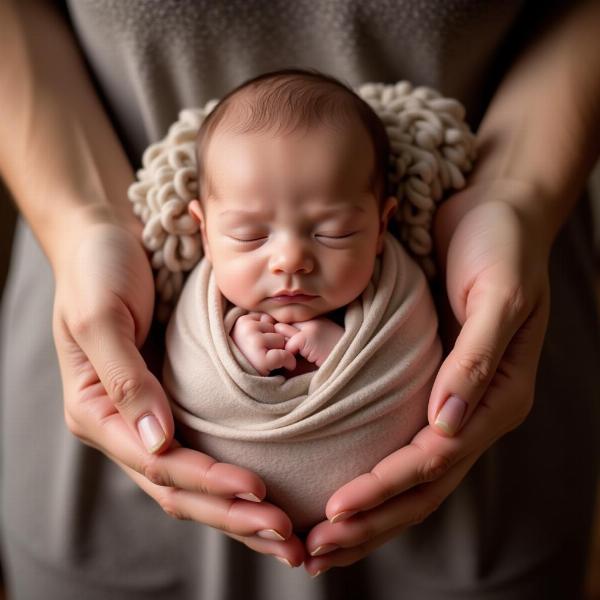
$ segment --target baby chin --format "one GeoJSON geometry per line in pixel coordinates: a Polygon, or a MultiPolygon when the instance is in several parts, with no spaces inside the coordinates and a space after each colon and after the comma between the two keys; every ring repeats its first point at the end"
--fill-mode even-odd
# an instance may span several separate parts
{"type": "Polygon", "coordinates": [[[278,322],[285,323],[303,322],[317,317],[329,311],[326,310],[321,310],[306,305],[302,303],[291,303],[281,306],[274,306],[272,302],[266,307],[257,309],[268,314],[278,322]]]}

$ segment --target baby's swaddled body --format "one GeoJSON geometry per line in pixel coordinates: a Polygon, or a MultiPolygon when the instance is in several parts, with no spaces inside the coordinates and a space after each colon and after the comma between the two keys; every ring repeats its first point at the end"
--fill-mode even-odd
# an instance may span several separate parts
{"type": "Polygon", "coordinates": [[[222,461],[244,466],[260,475],[267,485],[267,498],[288,513],[297,531],[306,529],[325,518],[325,504],[334,491],[358,475],[368,471],[383,458],[407,443],[425,423],[429,393],[441,359],[441,345],[437,335],[437,316],[423,273],[394,238],[387,233],[370,282],[364,292],[346,307],[343,336],[318,370],[286,379],[283,375],[260,376],[228,336],[236,319],[247,311],[230,305],[219,291],[210,262],[204,259],[189,277],[167,330],[164,382],[186,444],[222,461]]]}

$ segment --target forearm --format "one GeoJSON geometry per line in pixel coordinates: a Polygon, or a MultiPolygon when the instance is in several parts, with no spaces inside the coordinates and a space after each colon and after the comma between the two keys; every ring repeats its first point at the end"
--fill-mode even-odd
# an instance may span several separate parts
{"type": "Polygon", "coordinates": [[[480,157],[470,180],[471,185],[510,180],[533,188],[536,205],[524,207],[534,213],[545,226],[549,238],[553,239],[575,203],[598,154],[600,123],[600,2],[592,0],[572,8],[527,49],[511,69],[497,91],[478,132],[480,157]]]}
{"type": "Polygon", "coordinates": [[[66,24],[50,3],[6,0],[0,4],[0,103],[3,113],[0,123],[0,172],[24,216],[28,220],[53,266],[59,259],[66,237],[87,223],[118,221],[138,233],[139,228],[127,200],[127,188],[133,179],[133,172],[129,163],[89,79],[75,41],[66,24]]]}

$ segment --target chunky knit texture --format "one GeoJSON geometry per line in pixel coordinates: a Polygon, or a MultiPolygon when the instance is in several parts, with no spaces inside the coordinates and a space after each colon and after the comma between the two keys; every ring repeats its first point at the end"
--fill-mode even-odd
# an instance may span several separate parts
{"type": "MultiPolygon", "coordinates": [[[[435,273],[432,252],[431,225],[436,206],[448,192],[465,187],[465,175],[471,168],[475,153],[474,137],[464,120],[464,109],[458,101],[443,97],[435,90],[425,87],[413,87],[407,80],[391,85],[372,83],[363,85],[356,90],[373,108],[383,121],[390,139],[391,153],[389,165],[389,178],[399,202],[399,209],[395,215],[401,240],[431,279],[435,273]]],[[[143,241],[152,256],[152,264],[156,272],[156,285],[159,299],[157,313],[162,320],[168,317],[179,295],[185,276],[198,262],[203,254],[198,226],[187,213],[187,203],[197,195],[195,137],[202,122],[218,102],[212,100],[202,108],[184,109],[163,140],[149,146],[142,157],[143,167],[137,174],[138,181],[129,188],[129,197],[134,205],[134,210],[144,223],[143,241]]]]}

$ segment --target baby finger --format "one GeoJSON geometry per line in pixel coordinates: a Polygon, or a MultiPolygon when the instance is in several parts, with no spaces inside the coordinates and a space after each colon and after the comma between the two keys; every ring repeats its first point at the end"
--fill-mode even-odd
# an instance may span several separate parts
{"type": "Polygon", "coordinates": [[[275,331],[284,335],[288,339],[292,337],[299,332],[299,329],[289,324],[285,323],[275,323],[274,327],[275,331]]]}
{"type": "Polygon", "coordinates": [[[266,349],[285,349],[285,338],[282,334],[276,333],[264,333],[262,337],[263,344],[266,349]]]}
{"type": "Polygon", "coordinates": [[[275,319],[273,317],[266,313],[262,313],[260,316],[260,321],[268,323],[273,324],[275,323],[275,319]]]}
{"type": "Polygon", "coordinates": [[[272,370],[280,368],[284,368],[288,370],[293,370],[296,366],[296,360],[293,354],[292,354],[286,350],[280,349],[272,349],[267,351],[266,356],[266,362],[269,370],[272,370]]]}
{"type": "Polygon", "coordinates": [[[306,336],[304,332],[298,331],[295,335],[290,338],[286,343],[285,349],[289,352],[293,354],[302,353],[305,348],[306,342],[306,336]]]}

